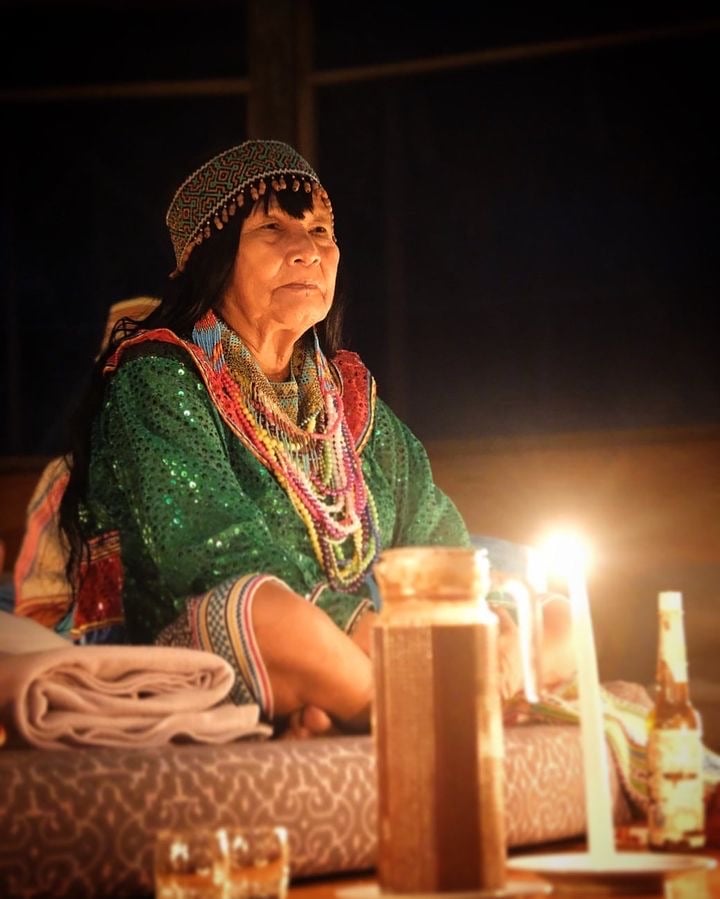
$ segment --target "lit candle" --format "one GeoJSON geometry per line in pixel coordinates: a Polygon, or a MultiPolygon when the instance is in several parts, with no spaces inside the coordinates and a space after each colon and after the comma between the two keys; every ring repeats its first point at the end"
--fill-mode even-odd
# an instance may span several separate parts
{"type": "Polygon", "coordinates": [[[583,759],[588,851],[591,866],[606,867],[608,861],[615,856],[615,847],[607,746],[604,733],[603,710],[591,616],[586,585],[585,569],[587,553],[578,538],[562,535],[548,541],[548,550],[555,567],[565,576],[571,605],[574,643],[576,651],[579,712],[583,759]]]}

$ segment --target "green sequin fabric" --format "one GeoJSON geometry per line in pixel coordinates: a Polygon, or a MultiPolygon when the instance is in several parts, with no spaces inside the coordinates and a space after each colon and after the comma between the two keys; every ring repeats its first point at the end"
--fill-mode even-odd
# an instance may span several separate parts
{"type": "MultiPolygon", "coordinates": [[[[94,425],[86,518],[89,536],[116,529],[120,532],[124,576],[123,601],[130,642],[149,643],[182,612],[188,597],[203,593],[226,579],[254,573],[271,573],[305,596],[328,580],[310,544],[307,530],[276,478],[245,448],[221,418],[190,356],[180,347],[152,343],[126,358],[108,382],[103,407],[94,425]]],[[[434,485],[427,455],[422,445],[382,400],[378,399],[372,431],[361,455],[363,475],[375,501],[382,548],[404,545],[471,545],[467,530],[453,502],[434,485]]],[[[363,584],[354,595],[324,589],[318,603],[344,630],[360,603],[372,595],[368,584],[363,584]]]]}

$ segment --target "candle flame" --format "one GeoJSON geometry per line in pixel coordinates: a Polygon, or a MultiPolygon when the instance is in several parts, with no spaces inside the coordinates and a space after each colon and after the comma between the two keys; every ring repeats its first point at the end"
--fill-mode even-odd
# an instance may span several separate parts
{"type": "Polygon", "coordinates": [[[549,573],[566,578],[574,574],[584,574],[591,565],[592,555],[590,544],[583,535],[578,532],[568,530],[551,533],[541,541],[539,549],[543,556],[549,573]]]}

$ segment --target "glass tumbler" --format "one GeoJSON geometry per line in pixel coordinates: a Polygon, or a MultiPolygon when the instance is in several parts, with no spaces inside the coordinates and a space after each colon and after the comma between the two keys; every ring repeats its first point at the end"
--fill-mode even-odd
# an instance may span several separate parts
{"type": "Polygon", "coordinates": [[[162,830],[156,837],[154,859],[155,899],[222,899],[224,860],[216,835],[209,829],[198,828],[190,830],[162,830]]]}
{"type": "Polygon", "coordinates": [[[223,899],[286,899],[289,880],[289,841],[287,828],[280,826],[257,826],[221,828],[217,833],[225,860],[225,879],[223,899]]]}

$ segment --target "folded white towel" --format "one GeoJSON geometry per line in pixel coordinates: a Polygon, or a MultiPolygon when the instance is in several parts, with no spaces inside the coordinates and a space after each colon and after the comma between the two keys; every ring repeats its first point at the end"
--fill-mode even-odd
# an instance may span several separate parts
{"type": "Polygon", "coordinates": [[[75,646],[49,630],[28,619],[0,611],[0,723],[6,727],[11,742],[42,748],[57,748],[83,746],[157,746],[173,740],[223,744],[244,737],[268,737],[272,728],[259,722],[258,705],[236,706],[227,699],[235,675],[230,665],[217,655],[199,650],[159,646],[75,646]]]}

